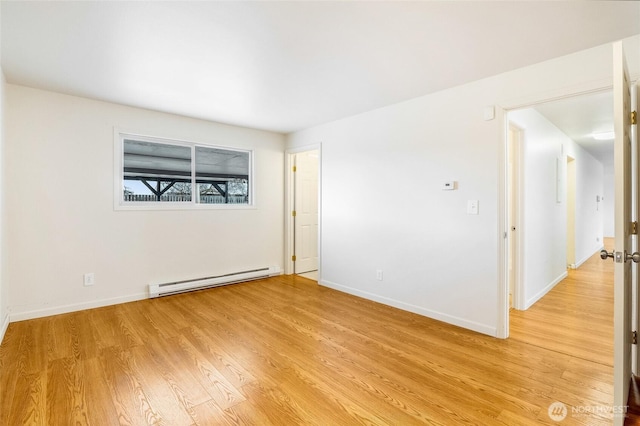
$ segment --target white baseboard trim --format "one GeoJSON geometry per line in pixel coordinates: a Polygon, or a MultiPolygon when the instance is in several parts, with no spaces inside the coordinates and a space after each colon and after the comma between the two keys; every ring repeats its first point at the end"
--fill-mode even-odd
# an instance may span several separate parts
{"type": "Polygon", "coordinates": [[[377,302],[403,310],[414,313],[450,324],[494,337],[497,337],[497,328],[487,325],[435,311],[393,299],[371,293],[362,291],[354,288],[342,285],[325,280],[320,280],[319,284],[332,289],[377,302]]]}
{"type": "Polygon", "coordinates": [[[10,322],[10,318],[8,313],[3,320],[1,325],[0,326],[0,344],[2,344],[3,339],[6,332],[8,328],[10,322]]]}
{"type": "Polygon", "coordinates": [[[539,300],[543,297],[561,281],[568,276],[568,272],[564,271],[566,272],[563,273],[532,297],[527,300],[525,304],[524,310],[528,309],[539,300]]]}
{"type": "Polygon", "coordinates": [[[73,312],[89,309],[97,308],[146,299],[148,299],[148,295],[146,292],[133,295],[83,302],[72,304],[56,306],[19,312],[14,312],[10,313],[10,321],[13,322],[39,318],[73,312]]]}
{"type": "Polygon", "coordinates": [[[575,263],[575,267],[572,269],[576,269],[578,268],[590,258],[595,254],[599,252],[603,249],[604,249],[604,245],[601,245],[601,246],[597,248],[590,254],[581,259],[575,263]]]}
{"type": "MultiPolygon", "coordinates": [[[[97,308],[148,299],[150,295],[146,292],[110,298],[57,306],[50,306],[43,308],[28,309],[19,311],[14,306],[7,317],[6,329],[9,322],[15,322],[74,312],[89,309],[97,308]]],[[[281,267],[274,267],[271,276],[275,276],[284,274],[281,267]]]]}

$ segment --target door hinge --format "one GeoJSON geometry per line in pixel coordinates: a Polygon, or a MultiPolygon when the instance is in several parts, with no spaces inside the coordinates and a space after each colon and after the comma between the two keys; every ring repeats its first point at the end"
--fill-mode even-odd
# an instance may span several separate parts
{"type": "Polygon", "coordinates": [[[292,257],[292,261],[295,262],[296,261],[296,257],[294,254],[292,257]]]}
{"type": "Polygon", "coordinates": [[[292,212],[292,216],[295,217],[296,217],[297,214],[295,210],[293,211],[292,212]]]}
{"type": "Polygon", "coordinates": [[[638,222],[636,221],[634,221],[630,223],[630,234],[637,235],[638,233],[638,222]]]}
{"type": "Polygon", "coordinates": [[[637,331],[633,331],[632,334],[632,342],[630,343],[634,344],[637,344],[637,331]]]}
{"type": "Polygon", "coordinates": [[[297,167],[295,166],[293,166],[293,172],[297,172],[297,167]]]}
{"type": "Polygon", "coordinates": [[[637,124],[637,111],[632,111],[631,114],[631,124],[633,125],[637,124]]]}

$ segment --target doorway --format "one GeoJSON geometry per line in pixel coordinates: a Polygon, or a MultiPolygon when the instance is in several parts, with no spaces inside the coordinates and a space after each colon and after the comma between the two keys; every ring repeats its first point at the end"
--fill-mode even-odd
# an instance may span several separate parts
{"type": "MultiPolygon", "coordinates": [[[[612,346],[604,345],[601,353],[578,350],[591,345],[576,339],[576,346],[569,343],[572,333],[579,337],[578,329],[593,329],[588,318],[580,316],[580,312],[590,311],[606,317],[611,315],[613,303],[591,306],[588,295],[602,292],[603,300],[611,301],[611,286],[590,284],[612,281],[612,270],[609,264],[600,265],[599,252],[603,245],[604,221],[614,219],[603,215],[603,203],[614,199],[605,196],[604,179],[608,167],[612,168],[613,144],[609,141],[595,143],[592,133],[604,131],[608,121],[613,117],[611,92],[604,91],[567,98],[510,111],[507,116],[505,161],[506,195],[505,205],[507,217],[505,233],[507,247],[505,260],[507,283],[504,294],[509,297],[509,333],[512,338],[564,353],[575,352],[585,359],[592,357],[593,361],[611,363],[612,346]],[[553,324],[565,324],[564,328],[553,329],[553,324]],[[582,263],[589,263],[585,269],[576,270],[582,263]],[[590,119],[591,114],[599,114],[601,119],[590,119]],[[555,309],[572,304],[572,309],[555,309]]],[[[611,327],[601,329],[602,333],[612,333],[611,327]]]]}
{"type": "Polygon", "coordinates": [[[287,217],[286,251],[288,262],[285,263],[285,273],[298,275],[316,281],[320,281],[320,185],[321,153],[320,146],[313,146],[287,152],[287,210],[291,212],[287,217]]]}
{"type": "Polygon", "coordinates": [[[611,128],[613,120],[612,92],[607,90],[560,99],[509,111],[507,117],[505,167],[506,181],[506,228],[507,250],[505,254],[506,298],[511,295],[510,307],[523,310],[529,308],[567,276],[567,269],[575,269],[603,247],[605,222],[613,222],[613,217],[605,215],[606,203],[613,202],[613,197],[603,196],[613,192],[613,188],[605,188],[605,177],[613,167],[613,140],[597,140],[597,136],[611,128]],[[516,169],[517,159],[513,155],[519,156],[520,163],[516,169]],[[521,255],[518,262],[518,249],[521,255]]]}

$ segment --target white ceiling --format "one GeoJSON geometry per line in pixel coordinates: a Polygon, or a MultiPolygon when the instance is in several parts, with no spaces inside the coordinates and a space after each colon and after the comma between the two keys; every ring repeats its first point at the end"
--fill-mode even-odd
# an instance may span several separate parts
{"type": "Polygon", "coordinates": [[[367,2],[355,1],[227,2],[209,1],[59,2],[1,1],[1,63],[8,82],[140,107],[233,124],[282,132],[293,131],[373,109],[640,33],[640,3],[623,1],[477,1],[367,2]]]}
{"type": "Polygon", "coordinates": [[[606,140],[597,140],[593,137],[593,133],[604,133],[613,131],[613,94],[611,90],[603,92],[568,98],[538,105],[534,108],[568,136],[583,147],[604,164],[613,166],[613,138],[606,140]]]}

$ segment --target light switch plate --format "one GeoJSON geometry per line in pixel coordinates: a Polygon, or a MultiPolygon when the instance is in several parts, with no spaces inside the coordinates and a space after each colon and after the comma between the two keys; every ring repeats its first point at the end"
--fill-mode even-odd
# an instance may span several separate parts
{"type": "Polygon", "coordinates": [[[490,121],[494,119],[495,117],[495,107],[493,106],[486,106],[484,109],[483,114],[485,122],[486,121],[490,121]]]}
{"type": "Polygon", "coordinates": [[[478,215],[479,213],[479,201],[477,200],[468,200],[467,205],[467,214],[470,215],[478,215]]]}

